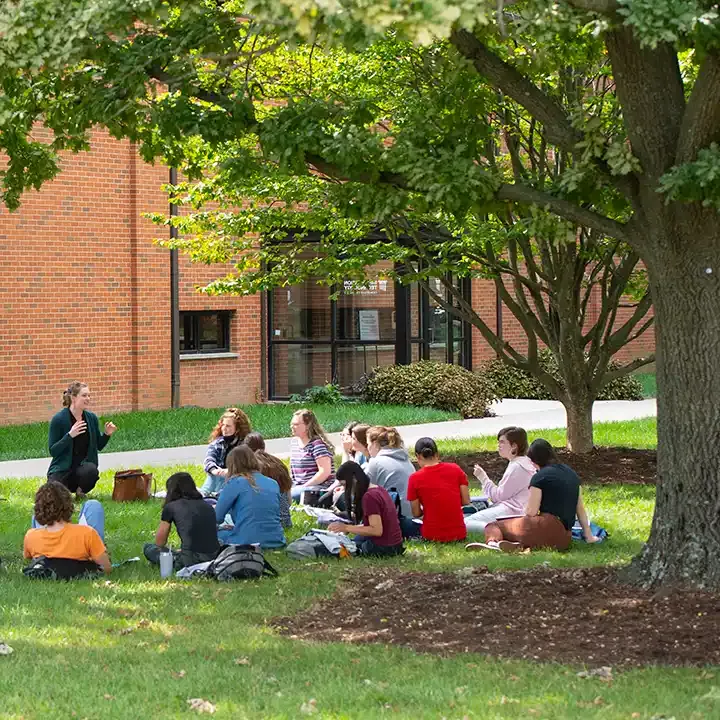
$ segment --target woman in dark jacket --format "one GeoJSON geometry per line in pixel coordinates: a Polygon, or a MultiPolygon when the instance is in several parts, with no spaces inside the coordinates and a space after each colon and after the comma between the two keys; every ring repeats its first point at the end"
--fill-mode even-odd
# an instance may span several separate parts
{"type": "Polygon", "coordinates": [[[52,418],[49,429],[49,451],[52,459],[47,475],[49,481],[60,482],[79,497],[83,496],[94,488],[99,478],[98,463],[98,452],[104,448],[117,428],[111,421],[106,423],[102,434],[97,416],[89,410],[90,400],[89,386],[76,380],[63,392],[63,409],[52,418]]]}

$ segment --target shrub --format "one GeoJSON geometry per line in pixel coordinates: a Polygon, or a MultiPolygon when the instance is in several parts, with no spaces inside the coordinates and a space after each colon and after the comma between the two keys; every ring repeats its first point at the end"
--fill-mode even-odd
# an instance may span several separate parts
{"type": "MultiPolygon", "coordinates": [[[[554,399],[546,388],[535,377],[524,371],[510,366],[498,359],[494,359],[486,364],[484,368],[480,371],[496,395],[501,398],[514,398],[548,400],[554,399]]],[[[642,384],[634,375],[625,375],[610,382],[601,389],[596,400],[639,400],[643,398],[642,384]]],[[[560,381],[557,362],[549,350],[544,350],[539,353],[540,366],[560,381]]],[[[611,371],[620,365],[613,360],[608,367],[611,371]]]]}
{"type": "Polygon", "coordinates": [[[459,412],[463,418],[482,417],[488,414],[488,406],[496,399],[491,387],[484,378],[459,366],[431,361],[422,361],[408,365],[394,365],[377,368],[362,378],[356,387],[363,395],[363,399],[369,402],[418,406],[428,406],[443,410],[459,412]]]}
{"type": "Polygon", "coordinates": [[[297,403],[322,404],[338,404],[343,402],[344,398],[338,386],[331,383],[325,385],[313,386],[301,394],[295,394],[290,397],[290,402],[297,403]]]}

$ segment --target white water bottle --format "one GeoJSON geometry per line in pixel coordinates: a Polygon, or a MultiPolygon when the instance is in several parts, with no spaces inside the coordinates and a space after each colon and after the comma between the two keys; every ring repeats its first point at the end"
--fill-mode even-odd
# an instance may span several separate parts
{"type": "Polygon", "coordinates": [[[160,569],[160,575],[162,579],[170,577],[173,571],[173,556],[171,550],[165,550],[160,553],[159,559],[160,569]]]}

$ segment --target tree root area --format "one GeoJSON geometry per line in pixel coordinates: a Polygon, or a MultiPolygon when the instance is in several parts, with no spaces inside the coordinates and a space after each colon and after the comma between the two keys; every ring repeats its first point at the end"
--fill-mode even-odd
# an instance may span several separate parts
{"type": "Polygon", "coordinates": [[[296,617],[276,618],[272,623],[283,635],[313,641],[400,645],[420,652],[444,655],[473,652],[497,657],[623,668],[649,665],[682,666],[720,664],[720,594],[701,591],[676,590],[648,591],[618,582],[614,570],[606,568],[560,570],[541,568],[525,571],[489,572],[486,566],[473,566],[450,573],[399,572],[396,567],[350,570],[336,594],[296,617]]]}
{"type": "MultiPolygon", "coordinates": [[[[579,454],[556,448],[559,461],[568,465],[575,470],[584,484],[656,484],[656,450],[599,447],[586,454],[579,454]]],[[[508,463],[493,452],[479,452],[455,456],[443,454],[442,460],[456,463],[471,477],[473,473],[473,468],[476,463],[481,465],[493,480],[499,481],[508,463]]]]}

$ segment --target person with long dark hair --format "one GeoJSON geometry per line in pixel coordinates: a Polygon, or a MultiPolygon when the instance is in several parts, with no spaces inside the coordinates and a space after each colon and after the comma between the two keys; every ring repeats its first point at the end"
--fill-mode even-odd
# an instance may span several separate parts
{"type": "Polygon", "coordinates": [[[518,551],[522,549],[545,548],[567,550],[571,543],[571,530],[575,522],[576,515],[580,522],[585,540],[589,543],[595,543],[600,539],[592,535],[580,488],[580,479],[570,467],[559,462],[551,445],[545,439],[537,439],[529,447],[527,455],[538,469],[530,481],[530,494],[524,514],[515,517],[500,519],[485,526],[485,543],[470,543],[466,549],[488,549],[506,552],[518,551]]]}
{"type": "Polygon", "coordinates": [[[333,532],[342,532],[359,536],[356,540],[360,554],[370,556],[390,556],[402,554],[404,550],[403,541],[396,506],[385,488],[372,484],[363,469],[355,461],[349,461],[342,464],[337,471],[338,480],[344,485],[346,504],[351,518],[356,524],[348,524],[339,522],[331,523],[327,528],[333,532]]]}
{"type": "Polygon", "coordinates": [[[203,498],[190,474],[186,472],[178,472],[169,477],[166,484],[166,495],[154,543],[145,543],[143,550],[145,556],[152,564],[159,564],[160,553],[167,550],[167,543],[172,524],[174,524],[181,541],[181,550],[172,550],[175,569],[213,560],[220,550],[214,509],[203,498]]]}
{"type": "Polygon", "coordinates": [[[410,476],[407,495],[411,505],[413,516],[423,518],[421,532],[423,539],[439,542],[451,542],[464,540],[467,534],[462,507],[470,503],[468,480],[464,472],[458,465],[441,461],[436,443],[432,438],[422,437],[415,443],[415,456],[420,469],[410,476]]]}

